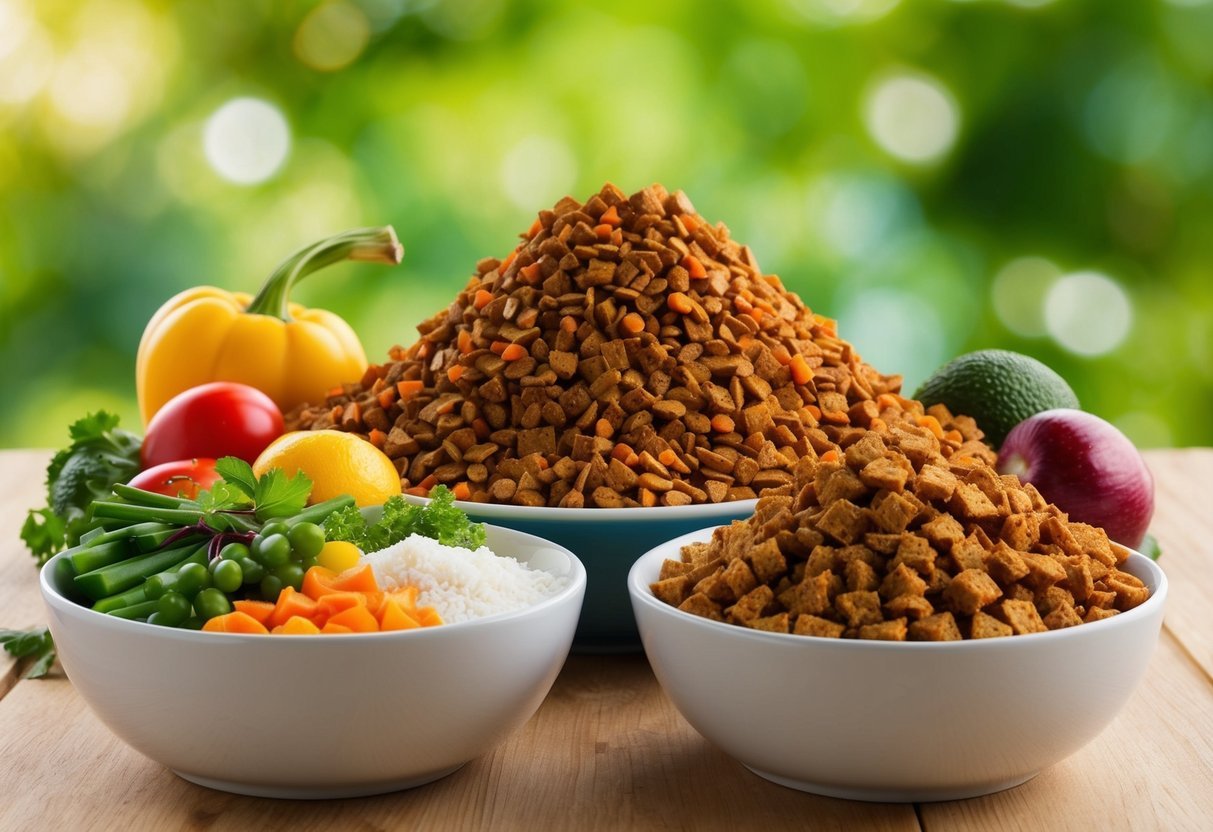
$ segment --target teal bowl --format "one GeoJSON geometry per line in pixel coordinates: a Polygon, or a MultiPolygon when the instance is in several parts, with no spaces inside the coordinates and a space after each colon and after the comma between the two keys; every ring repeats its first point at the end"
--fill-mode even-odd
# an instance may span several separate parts
{"type": "MultiPolygon", "coordinates": [[[[692,531],[750,517],[754,512],[757,499],[711,504],[616,509],[532,507],[460,501],[454,503],[476,521],[499,525],[543,538],[571,550],[584,565],[587,573],[586,593],[572,648],[579,652],[634,652],[642,649],[627,588],[627,577],[633,563],[642,555],[662,543],[692,531]]],[[[422,505],[429,500],[406,495],[408,501],[422,505]]]]}

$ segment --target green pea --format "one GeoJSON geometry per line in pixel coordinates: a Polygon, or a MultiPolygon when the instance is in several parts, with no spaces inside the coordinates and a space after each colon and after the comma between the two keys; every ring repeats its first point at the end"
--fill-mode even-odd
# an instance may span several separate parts
{"type": "Polygon", "coordinates": [[[178,626],[190,616],[191,610],[190,601],[181,593],[174,591],[167,591],[159,598],[157,610],[155,614],[158,618],[158,623],[162,623],[168,626],[178,626]]]}
{"type": "Polygon", "coordinates": [[[159,611],[154,611],[147,617],[147,623],[159,626],[174,626],[167,621],[161,614],[159,611]]]}
{"type": "Polygon", "coordinates": [[[276,602],[282,590],[284,585],[281,579],[271,574],[267,574],[261,580],[259,586],[262,598],[267,601],[276,602]]]}
{"type": "Polygon", "coordinates": [[[280,520],[271,520],[262,527],[261,534],[262,537],[268,537],[277,534],[286,535],[290,528],[287,523],[280,520]]]}
{"type": "Polygon", "coordinates": [[[193,603],[194,609],[199,618],[206,620],[231,612],[231,605],[224,593],[216,588],[212,587],[201,590],[195,598],[193,603]]]}
{"type": "Polygon", "coordinates": [[[226,560],[235,560],[248,559],[250,556],[250,551],[248,546],[239,542],[234,542],[226,544],[220,551],[219,558],[226,560]]]}
{"type": "Polygon", "coordinates": [[[251,558],[241,558],[238,562],[241,567],[243,575],[243,580],[245,584],[255,584],[260,582],[262,578],[267,574],[264,566],[251,558]]]}
{"type": "Polygon", "coordinates": [[[208,568],[200,563],[188,563],[176,573],[176,580],[172,588],[179,592],[187,598],[193,598],[201,591],[211,586],[212,582],[208,568]]]}
{"type": "Polygon", "coordinates": [[[308,522],[301,522],[290,528],[287,536],[294,553],[302,559],[316,557],[323,548],[325,542],[325,533],[321,526],[308,522]]]}
{"type": "Polygon", "coordinates": [[[277,567],[272,571],[271,575],[279,579],[284,586],[288,585],[299,591],[301,588],[304,577],[304,569],[299,564],[293,563],[289,563],[282,566],[277,567]]]}
{"type": "Polygon", "coordinates": [[[244,582],[243,570],[239,562],[235,560],[220,560],[215,562],[212,572],[212,579],[214,587],[225,593],[234,592],[242,586],[244,582]]]}
{"type": "Polygon", "coordinates": [[[274,534],[269,536],[259,538],[254,545],[254,555],[260,555],[259,559],[267,568],[271,568],[283,565],[290,560],[291,549],[289,540],[283,534],[274,534]]]}

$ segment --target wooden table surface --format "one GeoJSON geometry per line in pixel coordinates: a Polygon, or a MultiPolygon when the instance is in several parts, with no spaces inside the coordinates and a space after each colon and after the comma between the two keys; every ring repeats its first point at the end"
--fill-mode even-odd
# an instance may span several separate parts
{"type": "MultiPolygon", "coordinates": [[[[11,658],[0,652],[0,830],[49,829],[365,829],[861,829],[1168,830],[1213,828],[1213,486],[1213,449],[1149,452],[1148,460],[1157,480],[1157,509],[1153,530],[1166,553],[1160,562],[1172,583],[1164,628],[1147,677],[1119,717],[1089,746],[1020,787],[978,799],[921,805],[869,804],[813,796],[769,783],[752,774],[702,738],[685,722],[659,688],[643,656],[572,656],[536,716],[500,747],[439,782],[407,792],[356,800],[301,802],[239,797],[192,785],[122,744],[92,714],[59,669],[43,680],[21,680],[11,658]]],[[[46,452],[2,451],[0,457],[0,628],[25,628],[45,623],[34,564],[15,534],[26,509],[40,500],[46,452]]]]}

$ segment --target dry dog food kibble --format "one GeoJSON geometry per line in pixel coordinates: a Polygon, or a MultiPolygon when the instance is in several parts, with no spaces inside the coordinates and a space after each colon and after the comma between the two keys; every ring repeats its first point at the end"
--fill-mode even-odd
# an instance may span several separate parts
{"type": "Polygon", "coordinates": [[[750,249],[731,240],[726,227],[705,222],[681,191],[671,194],[656,185],[628,197],[609,184],[583,204],[569,197],[538,216],[518,247],[503,260],[486,259],[448,308],[419,326],[421,339],[407,349],[393,348],[391,363],[371,367],[360,381],[332,391],[325,403],[302,408],[287,417],[292,428],[336,428],[362,434],[396,462],[404,487],[420,494],[443,482],[462,499],[540,506],[585,507],[671,506],[752,498],[767,489],[790,486],[798,459],[824,451],[877,423],[900,387],[900,377],[882,375],[861,361],[849,344],[838,338],[833,321],[813,313],[774,276],[762,274],[750,249]]]}
{"type": "Polygon", "coordinates": [[[681,561],[667,560],[652,590],[658,598],[687,612],[761,630],[817,636],[893,640],[941,641],[1024,634],[1068,627],[1108,617],[1143,603],[1150,593],[1140,580],[1118,568],[1128,554],[1097,528],[1073,521],[1015,476],[995,473],[990,452],[972,454],[949,432],[971,429],[971,423],[938,406],[923,414],[921,403],[901,401],[903,412],[886,411],[873,430],[846,433],[835,449],[797,463],[794,483],[762,497],[754,517],[717,530],[710,542],[684,547],[681,561]]]}

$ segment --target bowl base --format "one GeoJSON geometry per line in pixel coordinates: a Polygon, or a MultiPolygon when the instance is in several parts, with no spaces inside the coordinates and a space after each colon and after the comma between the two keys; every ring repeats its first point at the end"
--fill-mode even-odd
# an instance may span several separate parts
{"type": "Polygon", "coordinates": [[[461,764],[438,772],[396,781],[381,781],[369,784],[353,784],[331,787],[292,787],[230,781],[206,777],[173,770],[176,775],[192,783],[211,789],[248,796],[281,799],[308,800],[335,799],[371,796],[414,788],[436,781],[455,772],[466,763],[461,764]]]}
{"type": "Polygon", "coordinates": [[[983,796],[1018,786],[1037,776],[1037,772],[1003,781],[969,786],[925,788],[853,788],[837,785],[811,783],[777,775],[743,764],[747,769],[761,777],[782,786],[823,796],[869,802],[894,803],[915,803],[959,800],[983,796]]]}

